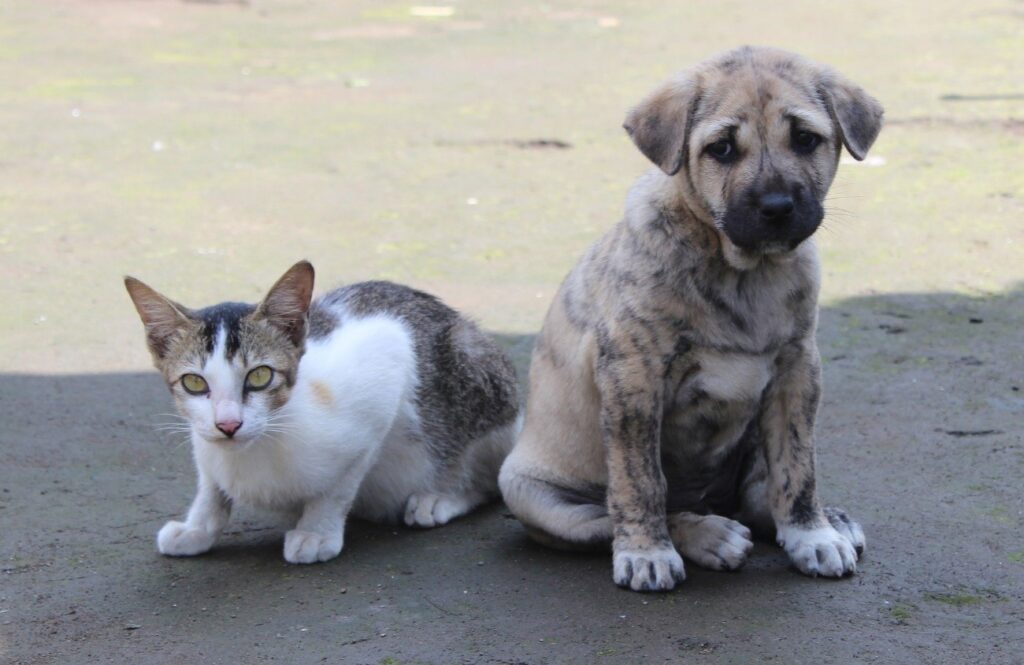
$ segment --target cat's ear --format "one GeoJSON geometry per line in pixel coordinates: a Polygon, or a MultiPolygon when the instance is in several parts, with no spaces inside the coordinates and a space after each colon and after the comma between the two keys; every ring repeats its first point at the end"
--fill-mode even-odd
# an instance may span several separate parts
{"type": "Polygon", "coordinates": [[[285,333],[296,346],[301,345],[305,339],[307,327],[307,314],[312,297],[314,281],[314,268],[308,261],[300,261],[293,266],[275,283],[259,306],[254,316],[262,318],[285,333]]]}
{"type": "Polygon", "coordinates": [[[185,328],[194,325],[194,321],[190,318],[190,310],[172,301],[137,279],[127,276],[124,280],[125,286],[145,327],[148,346],[155,359],[159,360],[164,358],[172,340],[185,328]]]}

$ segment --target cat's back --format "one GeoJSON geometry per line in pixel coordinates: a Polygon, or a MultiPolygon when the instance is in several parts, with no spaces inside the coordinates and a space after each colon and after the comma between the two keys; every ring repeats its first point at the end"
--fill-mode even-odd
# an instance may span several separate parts
{"type": "Polygon", "coordinates": [[[342,287],[327,293],[316,301],[310,313],[310,337],[326,334],[353,321],[374,317],[393,318],[407,327],[413,339],[416,357],[418,407],[429,438],[469,441],[494,428],[514,421],[519,412],[519,398],[514,368],[502,349],[472,322],[431,294],[406,286],[386,281],[368,281],[342,287]]]}
{"type": "Polygon", "coordinates": [[[373,316],[386,316],[395,318],[406,324],[421,337],[430,337],[441,333],[460,319],[458,312],[444,304],[439,298],[430,294],[407,286],[386,281],[367,281],[344,286],[329,292],[315,302],[311,311],[311,336],[316,336],[322,327],[325,332],[341,324],[346,318],[363,318],[373,316]]]}

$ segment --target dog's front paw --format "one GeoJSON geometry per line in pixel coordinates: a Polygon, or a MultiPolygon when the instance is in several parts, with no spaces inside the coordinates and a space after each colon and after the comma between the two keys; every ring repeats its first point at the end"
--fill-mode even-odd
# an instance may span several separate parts
{"type": "Polygon", "coordinates": [[[160,553],[167,556],[194,556],[209,551],[215,542],[215,535],[210,533],[203,529],[191,527],[185,523],[177,521],[169,521],[159,531],[157,537],[157,548],[160,553]]]}
{"type": "Polygon", "coordinates": [[[805,574],[812,576],[841,577],[856,572],[857,554],[853,543],[830,525],[810,529],[793,526],[779,527],[777,535],[778,543],[785,549],[795,567],[805,574]]]}
{"type": "Polygon", "coordinates": [[[859,523],[850,518],[843,510],[831,507],[825,507],[824,512],[826,517],[832,526],[852,544],[858,556],[862,555],[866,547],[866,539],[863,531],[859,523]]]}
{"type": "Polygon", "coordinates": [[[616,549],[613,555],[613,579],[617,585],[637,591],[667,591],[673,589],[677,583],[685,580],[685,571],[682,557],[671,545],[640,550],[616,549]]]}
{"type": "Polygon", "coordinates": [[[697,515],[690,513],[679,513],[668,517],[669,529],[673,542],[683,555],[698,565],[712,570],[733,571],[742,567],[753,546],[750,530],[739,522],[717,515],[697,515]]]}
{"type": "Polygon", "coordinates": [[[327,561],[337,556],[342,551],[343,539],[341,532],[335,535],[326,535],[315,532],[294,529],[286,533],[284,547],[284,557],[289,563],[298,564],[306,564],[327,561]]]}

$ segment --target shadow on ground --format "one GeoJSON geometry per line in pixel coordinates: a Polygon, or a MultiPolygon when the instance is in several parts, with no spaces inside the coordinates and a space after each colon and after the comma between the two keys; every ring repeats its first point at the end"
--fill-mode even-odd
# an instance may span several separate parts
{"type": "MultiPolygon", "coordinates": [[[[0,660],[7,662],[177,662],[198,657],[203,662],[485,663],[606,662],[820,662],[825,654],[835,662],[1012,662],[1024,603],[1024,546],[1021,542],[1024,388],[1024,287],[983,299],[950,294],[889,295],[840,301],[823,309],[820,336],[827,390],[818,434],[823,495],[861,518],[868,534],[869,550],[856,577],[840,581],[811,580],[795,574],[776,549],[759,545],[745,571],[718,575],[689,566],[689,579],[674,593],[644,596],[614,588],[606,555],[569,555],[534,546],[502,506],[494,506],[442,529],[423,531],[361,523],[350,525],[344,555],[328,564],[296,568],[281,560],[281,532],[264,516],[241,512],[214,553],[194,559],[170,560],[155,555],[152,539],[161,522],[186,508],[193,482],[188,446],[154,430],[171,404],[156,373],[53,376],[5,375],[0,382],[3,463],[0,478],[2,588],[0,599],[0,660]]],[[[525,378],[531,336],[498,335],[525,378]]]]}

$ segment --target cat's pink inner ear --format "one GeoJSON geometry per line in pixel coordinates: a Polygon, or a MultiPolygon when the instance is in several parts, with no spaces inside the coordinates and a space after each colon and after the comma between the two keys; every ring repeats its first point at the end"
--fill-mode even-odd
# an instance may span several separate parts
{"type": "Polygon", "coordinates": [[[282,330],[296,344],[301,343],[305,336],[306,328],[306,316],[312,297],[314,281],[314,269],[308,261],[301,261],[289,269],[270,290],[259,307],[257,314],[265,318],[268,322],[282,330]]]}
{"type": "Polygon", "coordinates": [[[187,310],[173,302],[142,282],[132,277],[125,277],[125,286],[145,327],[149,348],[156,358],[163,358],[171,341],[183,327],[190,325],[187,310]]]}

